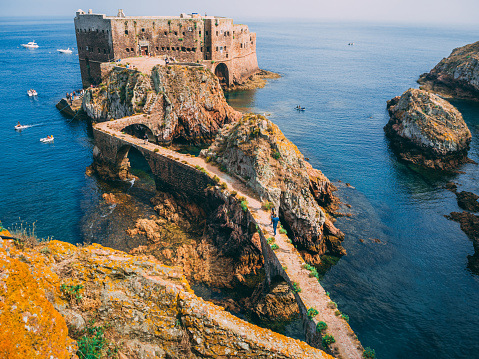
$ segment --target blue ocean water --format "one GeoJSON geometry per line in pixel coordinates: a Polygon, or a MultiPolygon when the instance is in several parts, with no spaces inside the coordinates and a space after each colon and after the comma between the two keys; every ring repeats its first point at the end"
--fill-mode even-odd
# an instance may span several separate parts
{"type": "MultiPolygon", "coordinates": [[[[462,168],[465,174],[437,176],[414,170],[398,162],[389,148],[382,129],[387,121],[386,101],[412,87],[420,74],[429,70],[456,47],[476,41],[477,29],[350,23],[290,22],[246,22],[258,35],[258,58],[260,67],[280,73],[283,78],[270,81],[264,89],[228,95],[231,105],[256,112],[271,113],[270,117],[310,160],[314,167],[321,169],[339,188],[338,193],[344,202],[350,203],[353,216],[339,219],[337,224],[346,234],[344,245],[348,252],[326,275],[322,282],[342,311],[350,316],[350,323],[363,345],[375,348],[378,358],[474,358],[479,351],[479,276],[467,270],[467,255],[473,254],[472,243],[456,224],[443,216],[458,209],[454,194],[441,188],[448,180],[458,182],[461,189],[478,193],[479,166],[467,164],[462,168]],[[308,110],[300,113],[293,109],[299,104],[308,110]],[[355,188],[345,187],[347,181],[355,188]]],[[[13,226],[19,217],[29,223],[36,222],[38,234],[72,242],[81,241],[80,224],[91,201],[100,191],[95,181],[84,175],[85,167],[92,163],[91,146],[86,123],[64,119],[53,106],[65,93],[81,86],[77,57],[56,53],[57,48],[76,47],[72,19],[0,19],[0,124],[2,164],[0,174],[0,218],[6,226],[13,226]],[[22,49],[19,44],[34,40],[41,46],[35,50],[22,49]],[[34,126],[18,134],[13,128],[17,121],[34,126]],[[41,144],[38,139],[49,134],[55,135],[55,144],[41,144]],[[25,92],[33,86],[39,93],[38,98],[30,99],[25,92]]],[[[473,134],[470,157],[479,163],[479,104],[455,101],[473,134]]]]}

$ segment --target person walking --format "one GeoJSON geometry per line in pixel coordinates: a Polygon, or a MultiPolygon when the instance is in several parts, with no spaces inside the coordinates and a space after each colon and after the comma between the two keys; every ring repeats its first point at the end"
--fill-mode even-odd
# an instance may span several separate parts
{"type": "Polygon", "coordinates": [[[148,142],[148,136],[146,132],[145,131],[144,138],[144,144],[147,144],[148,142]]]}
{"type": "Polygon", "coordinates": [[[271,218],[271,222],[273,226],[274,236],[276,235],[276,230],[279,220],[279,216],[278,218],[273,208],[271,218]]]}

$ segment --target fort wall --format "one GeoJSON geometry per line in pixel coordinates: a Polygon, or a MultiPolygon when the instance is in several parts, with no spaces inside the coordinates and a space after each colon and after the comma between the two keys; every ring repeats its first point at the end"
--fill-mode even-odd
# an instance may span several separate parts
{"type": "Polygon", "coordinates": [[[145,55],[174,58],[178,61],[185,62],[201,63],[207,66],[218,76],[222,85],[229,86],[235,83],[242,83],[250,76],[259,70],[256,57],[256,34],[250,32],[247,25],[234,24],[233,19],[210,16],[201,16],[196,14],[167,17],[153,16],[125,17],[121,9],[116,17],[106,16],[102,14],[85,13],[78,9],[75,19],[75,27],[82,80],[84,87],[101,82],[101,72],[100,63],[113,61],[118,59],[145,55]]]}

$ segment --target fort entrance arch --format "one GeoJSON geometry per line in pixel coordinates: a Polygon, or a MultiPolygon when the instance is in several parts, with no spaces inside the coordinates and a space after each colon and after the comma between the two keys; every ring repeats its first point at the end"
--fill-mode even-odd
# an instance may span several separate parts
{"type": "Polygon", "coordinates": [[[215,74],[218,78],[221,85],[224,86],[228,86],[229,84],[229,73],[227,65],[224,63],[220,63],[216,66],[215,70],[215,74]]]}
{"type": "Polygon", "coordinates": [[[146,134],[148,138],[148,142],[157,143],[156,137],[153,133],[151,129],[147,126],[143,124],[132,124],[128,126],[127,126],[122,129],[122,132],[124,132],[140,139],[144,140],[145,138],[145,134],[146,134]]]}

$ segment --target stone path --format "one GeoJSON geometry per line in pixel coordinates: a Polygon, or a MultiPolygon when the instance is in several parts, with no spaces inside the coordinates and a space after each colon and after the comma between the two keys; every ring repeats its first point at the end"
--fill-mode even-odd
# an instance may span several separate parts
{"type": "Polygon", "coordinates": [[[135,69],[139,70],[141,72],[146,74],[151,75],[151,71],[154,66],[159,65],[165,65],[164,57],[148,57],[131,57],[123,59],[119,62],[116,63],[119,64],[125,65],[128,63],[135,69]]]}
{"type": "MultiPolygon", "coordinates": [[[[275,242],[279,247],[274,252],[290,280],[299,284],[301,291],[298,295],[306,310],[313,307],[320,312],[313,319],[315,325],[320,321],[326,322],[328,326],[326,333],[334,336],[336,342],[330,345],[333,354],[340,358],[362,359],[363,348],[347,322],[335,313],[337,310],[316,278],[309,276],[310,272],[302,267],[305,263],[299,253],[289,241],[287,235],[278,233],[275,237],[275,242]]],[[[266,230],[265,238],[273,237],[273,231],[270,218],[270,213],[261,208],[261,202],[254,197],[243,182],[221,171],[215,166],[200,157],[191,157],[151,143],[145,144],[143,140],[134,137],[117,130],[119,120],[95,124],[95,128],[111,134],[135,146],[151,151],[158,149],[157,155],[172,156],[182,162],[185,161],[193,167],[197,165],[204,168],[211,176],[215,175],[219,177],[221,181],[226,183],[229,191],[233,190],[237,192],[239,196],[244,196],[247,200],[249,209],[261,230],[266,230]]]]}

